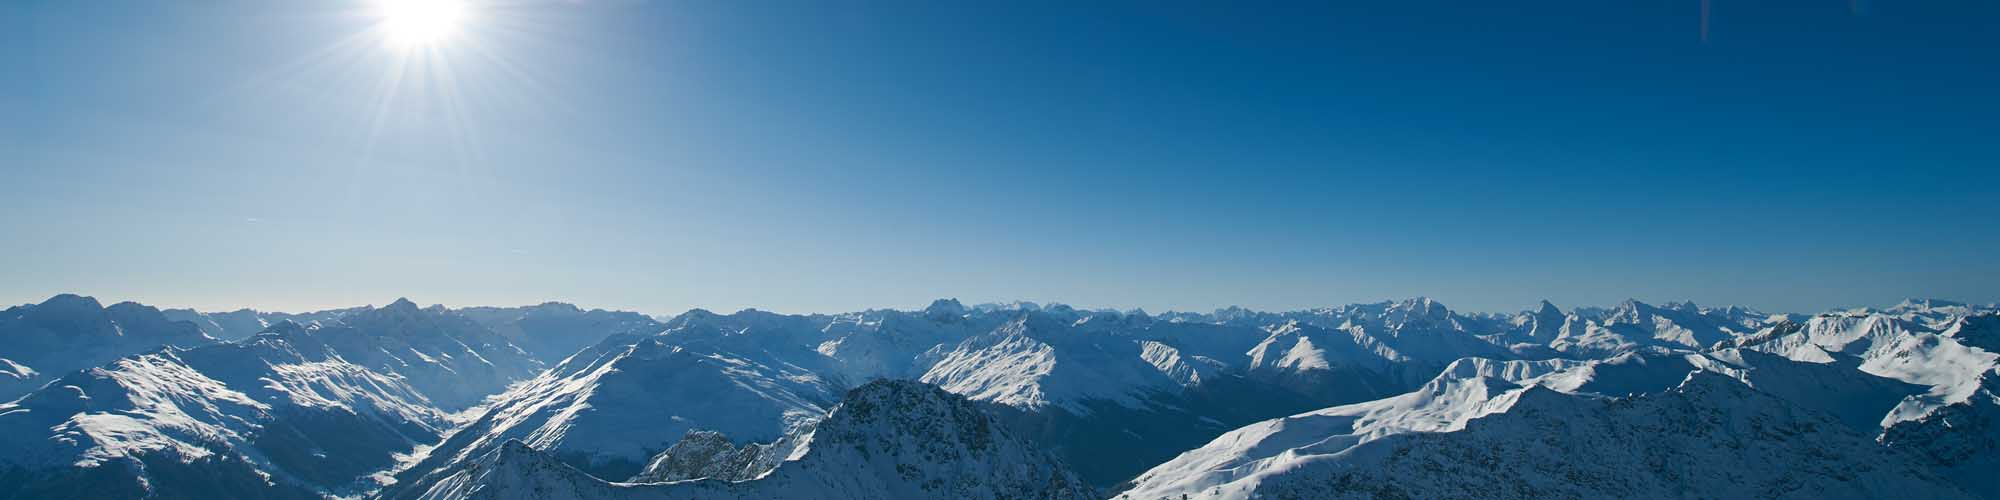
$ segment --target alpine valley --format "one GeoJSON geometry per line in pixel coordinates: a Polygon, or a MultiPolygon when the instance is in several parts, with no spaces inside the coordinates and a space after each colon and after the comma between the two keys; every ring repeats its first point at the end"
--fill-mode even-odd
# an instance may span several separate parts
{"type": "Polygon", "coordinates": [[[0,499],[188,498],[577,499],[1192,498],[2000,498],[2000,321],[2000,306],[1914,299],[1886,307],[1793,314],[1677,303],[1564,308],[1545,302],[1517,313],[1462,313],[1426,298],[1281,312],[1229,308],[1208,313],[1093,310],[1022,302],[968,306],[946,298],[921,309],[797,315],[748,310],[722,314],[697,309],[669,318],[551,303],[522,307],[424,307],[412,301],[303,313],[166,309],[65,294],[0,313],[0,499]]]}

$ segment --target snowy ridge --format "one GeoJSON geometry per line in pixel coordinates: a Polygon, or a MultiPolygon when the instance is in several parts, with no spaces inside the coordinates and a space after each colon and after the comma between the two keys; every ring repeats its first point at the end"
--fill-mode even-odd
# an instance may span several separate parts
{"type": "MultiPolygon", "coordinates": [[[[1052,319],[1035,315],[1025,315],[986,334],[967,339],[942,356],[919,379],[973,399],[1033,410],[1055,405],[1075,414],[1088,415],[1092,410],[1080,403],[1087,400],[1109,401],[1127,407],[1142,407],[1141,396],[1148,391],[1168,391],[1181,387],[1181,383],[1147,359],[1146,346],[1138,341],[1098,338],[1074,335],[1052,319]]],[[[1154,356],[1162,356],[1161,345],[1152,346],[1154,356]]]]}
{"type": "Polygon", "coordinates": [[[1695,371],[1735,379],[1738,385],[1766,387],[1784,396],[1757,393],[1816,415],[1813,419],[1842,424],[1845,433],[1871,437],[1881,416],[1909,394],[1921,392],[1923,388],[1861,373],[1853,365],[1827,366],[1796,362],[1755,352],[1722,351],[1711,354],[1628,354],[1605,360],[1500,361],[1477,359],[1461,360],[1418,391],[1387,399],[1325,409],[1255,424],[1227,433],[1199,449],[1188,452],[1137,477],[1126,498],[1176,498],[1181,494],[1233,498],[1269,493],[1264,484],[1281,478],[1313,476],[1325,468],[1320,463],[1345,463],[1371,442],[1411,433],[1456,433],[1482,418],[1512,412],[1524,394],[1532,390],[1577,395],[1582,400],[1656,395],[1695,371]]]}
{"type": "Polygon", "coordinates": [[[1742,308],[1706,309],[1687,303],[1671,303],[1664,307],[1658,307],[1633,300],[1629,300],[1613,308],[1590,316],[1574,315],[1566,320],[1562,330],[1548,345],[1557,351],[1574,355],[1601,356],[1651,347],[1674,349],[1702,349],[1760,329],[1771,316],[1742,308]]]}
{"type": "Polygon", "coordinates": [[[481,417],[432,450],[428,458],[399,476],[399,483],[384,494],[393,498],[420,494],[450,473],[450,466],[492,453],[512,439],[563,458],[565,462],[608,477],[623,478],[638,474],[651,456],[667,449],[691,430],[716,430],[730,436],[759,441],[774,440],[817,419],[834,399],[835,389],[805,373],[762,364],[727,353],[707,352],[665,342],[664,337],[616,337],[571,357],[567,362],[499,395],[481,417]]]}
{"type": "Polygon", "coordinates": [[[2000,464],[2000,456],[1993,451],[2000,448],[2000,371],[1989,371],[1984,374],[1979,388],[1962,401],[1935,408],[1921,416],[1896,422],[1884,431],[1880,439],[1885,446],[1907,452],[1917,457],[1919,462],[1941,473],[1966,489],[1988,498],[2000,497],[2000,478],[1991,474],[2000,464]]]}
{"type": "Polygon", "coordinates": [[[1771,353],[1806,362],[1829,363],[1857,360],[1861,371],[1931,388],[1926,394],[1911,397],[1881,421],[1884,427],[1923,416],[1943,406],[1963,402],[1979,390],[1983,378],[2000,364],[2000,354],[1961,341],[1991,346],[1989,332],[1998,321],[1992,312],[1973,316],[1953,316],[1948,313],[1964,309],[1955,305],[1942,312],[1927,308],[1917,311],[1909,310],[1911,302],[1906,301],[1900,314],[1860,311],[1816,316],[1797,326],[1779,325],[1756,337],[1744,349],[1771,353]],[[1933,325],[1947,327],[1946,331],[1934,330],[1933,325]]]}
{"type": "Polygon", "coordinates": [[[440,500],[463,499],[501,499],[782,498],[870,499],[880,498],[1065,499],[1095,498],[1095,494],[1056,459],[1011,434],[963,398],[920,383],[905,381],[876,381],[850,391],[807,438],[803,451],[760,478],[737,482],[710,479],[654,484],[610,483],[596,480],[520,443],[511,441],[484,457],[485,466],[462,467],[421,498],[440,500]]]}
{"type": "MultiPolygon", "coordinates": [[[[97,482],[152,496],[204,495],[217,483],[239,496],[315,496],[323,493],[350,495],[374,491],[386,477],[378,475],[417,447],[433,443],[450,427],[445,411],[464,407],[486,386],[495,390],[535,369],[534,362],[481,327],[439,308],[421,309],[403,299],[382,309],[352,310],[309,327],[283,321],[248,339],[187,349],[172,348],[119,359],[104,366],[71,373],[44,388],[0,408],[0,464],[19,477],[19,490],[0,493],[38,498],[91,497],[113,490],[71,490],[74,476],[91,476],[97,482]]],[[[194,323],[168,321],[155,310],[127,308],[152,314],[139,317],[199,334],[194,323]]],[[[127,319],[114,325],[145,324],[127,319]]]]}
{"type": "Polygon", "coordinates": [[[543,362],[553,364],[582,349],[613,335],[654,333],[661,330],[661,324],[646,316],[638,313],[597,309],[585,310],[574,305],[558,302],[548,302],[533,306],[505,308],[493,307],[471,307],[454,310],[466,317],[488,328],[543,362]]]}
{"type": "Polygon", "coordinates": [[[400,375],[424,393],[436,405],[451,412],[467,408],[516,381],[532,377],[543,368],[539,361],[497,334],[463,316],[438,307],[423,309],[404,298],[389,305],[343,315],[330,323],[302,326],[288,322],[273,326],[269,331],[283,334],[303,351],[320,351],[380,373],[400,375]]]}
{"type": "Polygon", "coordinates": [[[106,367],[74,373],[29,396],[0,408],[0,447],[11,451],[2,457],[28,474],[27,491],[61,486],[63,478],[93,470],[130,472],[120,480],[139,490],[169,496],[202,492],[206,481],[180,477],[151,477],[147,471],[164,463],[191,465],[218,460],[242,463],[239,475],[234,481],[264,484],[265,494],[304,494],[309,491],[365,491],[372,488],[368,474],[393,463],[394,454],[437,438],[445,418],[406,383],[338,360],[307,360],[276,338],[265,338],[253,346],[217,345],[187,351],[169,350],[122,359],[106,367]]]}
{"type": "Polygon", "coordinates": [[[191,323],[172,321],[155,308],[129,302],[104,307],[94,298],[62,293],[39,304],[10,307],[0,313],[0,364],[0,401],[12,400],[38,388],[52,379],[74,371],[108,363],[120,357],[153,350],[163,346],[192,347],[216,342],[191,323]]]}
{"type": "Polygon", "coordinates": [[[936,382],[980,402],[1007,408],[1009,424],[1037,430],[1025,434],[1051,448],[1094,452],[1109,444],[1059,447],[1064,441],[1113,439],[1158,448],[1104,457],[1072,457],[1094,465],[1115,463],[1115,467],[1092,471],[1099,482],[1115,482],[1155,461],[1240,424],[1313,407],[1284,391],[1247,381],[1240,375],[1243,353],[1266,334],[1258,329],[1155,322],[1137,314],[1078,312],[1065,307],[986,313],[944,299],[915,312],[878,310],[838,315],[781,315],[751,310],[725,315],[696,310],[667,321],[658,336],[620,336],[582,352],[538,378],[496,398],[490,414],[433,451],[427,461],[401,474],[404,484],[421,483],[449,463],[487,454],[510,439],[519,439],[582,470],[612,480],[632,477],[652,457],[693,429],[714,430],[733,438],[765,443],[820,415],[844,387],[872,378],[911,378],[936,382]],[[604,384],[600,376],[632,382],[604,384]]]}
{"type": "MultiPolygon", "coordinates": [[[[1343,453],[1297,461],[1288,473],[1265,477],[1260,483],[1223,485],[1185,493],[1203,498],[1244,498],[1254,495],[1288,498],[1551,498],[1680,498],[1690,494],[1729,498],[1967,498],[1966,494],[1890,450],[1875,445],[1868,436],[1754,390],[1726,376],[1697,371],[1671,390],[1618,400],[1572,395],[1534,386],[1518,391],[1510,409],[1471,421],[1458,432],[1402,434],[1360,445],[1343,453]]],[[[1146,491],[1129,494],[1134,498],[1180,498],[1175,493],[1146,491]]]]}

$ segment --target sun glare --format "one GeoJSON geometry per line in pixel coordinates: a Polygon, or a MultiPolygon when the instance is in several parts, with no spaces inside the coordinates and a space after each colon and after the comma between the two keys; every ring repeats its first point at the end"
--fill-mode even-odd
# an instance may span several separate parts
{"type": "Polygon", "coordinates": [[[382,21],[381,27],[392,47],[408,49],[433,45],[446,41],[454,36],[467,16],[467,8],[464,2],[459,0],[379,0],[376,5],[382,21]]]}

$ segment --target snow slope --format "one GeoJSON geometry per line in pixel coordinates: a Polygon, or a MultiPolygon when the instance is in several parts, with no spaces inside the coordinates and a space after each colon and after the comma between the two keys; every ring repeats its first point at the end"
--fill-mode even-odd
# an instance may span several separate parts
{"type": "Polygon", "coordinates": [[[193,347],[215,342],[192,323],[172,321],[155,308],[129,302],[104,307],[94,298],[62,293],[39,304],[16,306],[0,312],[0,401],[12,400],[38,388],[52,379],[74,371],[104,364],[121,357],[167,346],[193,347]]]}
{"type": "Polygon", "coordinates": [[[271,328],[282,332],[302,350],[321,350],[379,373],[399,375],[421,391],[437,406],[448,411],[460,411],[507,387],[510,383],[531,377],[542,370],[541,363],[488,328],[441,307],[420,308],[406,298],[387,305],[346,314],[330,322],[306,326],[285,322],[271,328]]]}
{"type": "MultiPolygon", "coordinates": [[[[535,371],[537,363],[486,329],[442,308],[421,309],[404,299],[385,307],[354,310],[307,327],[283,321],[248,339],[187,349],[172,348],[118,359],[101,367],[68,373],[44,388],[0,408],[0,462],[9,478],[0,497],[42,498],[120,496],[113,491],[155,496],[206,496],[223,484],[235,496],[306,496],[365,493],[380,487],[381,473],[418,448],[436,442],[449,428],[446,412],[463,408],[535,371]]],[[[191,322],[165,322],[187,332],[200,333],[191,322]]],[[[157,311],[142,310],[164,323],[157,311]]],[[[112,325],[142,324],[128,319],[112,325]]]]}
{"type": "Polygon", "coordinates": [[[0,497],[38,498],[91,497],[122,489],[160,496],[202,496],[211,491],[209,483],[246,485],[245,495],[311,495],[318,491],[363,492],[373,488],[372,472],[393,465],[397,455],[439,438],[446,425],[444,415],[401,379],[385,376],[335,358],[312,358],[279,336],[261,336],[243,344],[219,344],[188,350],[171,349],[122,359],[107,366],[73,373],[26,397],[0,407],[0,460],[22,480],[0,497]],[[89,477],[100,493],[63,491],[77,477],[89,477]]]}

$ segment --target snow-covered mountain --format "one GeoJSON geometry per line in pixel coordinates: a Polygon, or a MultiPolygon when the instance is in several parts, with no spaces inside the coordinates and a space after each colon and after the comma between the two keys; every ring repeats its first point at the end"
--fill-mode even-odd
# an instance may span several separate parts
{"type": "Polygon", "coordinates": [[[220,340],[231,341],[244,339],[261,332],[273,325],[286,322],[296,323],[300,325],[315,325],[335,320],[345,315],[372,309],[365,306],[300,313],[290,313],[242,309],[226,312],[200,312],[193,309],[165,309],[160,311],[171,320],[193,322],[203,333],[220,340]]]}
{"type": "Polygon", "coordinates": [[[1549,347],[1572,356],[1602,356],[1644,348],[1703,349],[1755,331],[1765,326],[1771,316],[1747,309],[1734,307],[1719,309],[1702,308],[1689,303],[1672,303],[1659,307],[1629,299],[1611,309],[1594,313],[1588,319],[1579,314],[1568,319],[1556,337],[1548,343],[1549,347]]]}
{"type": "Polygon", "coordinates": [[[444,415],[402,378],[376,373],[326,353],[302,349],[287,334],[273,331],[240,343],[211,345],[190,350],[171,349],[122,359],[106,366],[73,373],[18,401],[0,406],[0,460],[21,482],[1,497],[28,498],[259,496],[312,496],[316,491],[363,492],[374,487],[368,476],[395,463],[397,454],[438,439],[448,427],[444,415]]]}
{"type": "Polygon", "coordinates": [[[1939,472],[1968,490],[1989,498],[2000,497],[2000,478],[1992,474],[2000,464],[2000,428],[2000,371],[1987,371],[1982,374],[1978,388],[1962,400],[1934,408],[1920,416],[1890,424],[1879,440],[1890,448],[1903,450],[1918,457],[1918,462],[1939,472]]]}
{"type": "Polygon", "coordinates": [[[433,451],[427,461],[401,474],[407,482],[423,483],[451,462],[490,453],[509,439],[519,439],[589,473],[613,480],[636,475],[649,457],[668,448],[692,429],[719,430],[731,438],[764,443],[811,421],[845,389],[878,377],[928,381],[987,405],[1021,434],[1084,466],[1087,476],[1107,485],[1237,425],[1318,406],[1314,402],[1238,375],[1245,352],[1266,334],[1257,329],[1154,322],[1140,315],[1077,312],[1066,307],[983,311],[943,299],[920,311],[870,311],[837,315],[782,315],[752,310],[726,315],[694,310],[668,321],[660,335],[614,337],[499,398],[488,415],[433,451]]]}
{"type": "Polygon", "coordinates": [[[1734,342],[1746,349],[1773,353],[1795,360],[1819,363],[1854,362],[1861,371],[1931,388],[1926,394],[1908,399],[1881,422],[1884,426],[1921,417],[1947,405],[1965,402],[1980,390],[1983,381],[2000,363],[2000,353],[1991,333],[1998,317],[1991,313],[1963,317],[1955,314],[1932,316],[1914,312],[1888,313],[1862,310],[1818,315],[1800,323],[1783,323],[1734,342]]]}
{"type": "Polygon", "coordinates": [[[170,320],[157,309],[131,302],[123,302],[104,307],[94,298],[62,293],[38,304],[15,306],[0,312],[0,401],[12,400],[70,372],[107,363],[118,358],[167,346],[191,347],[216,342],[193,324],[170,320]]]}
{"type": "Polygon", "coordinates": [[[1069,460],[1086,479],[1101,485],[1112,483],[1237,425],[1316,406],[1310,390],[1298,392],[1249,376],[1246,349],[1267,333],[1259,329],[1151,321],[1144,317],[1119,313],[1097,313],[1073,319],[1044,312],[1022,313],[991,330],[948,346],[937,346],[921,360],[930,367],[915,378],[990,405],[1002,421],[1069,460]]]}
{"type": "Polygon", "coordinates": [[[1801,324],[1784,325],[1744,341],[1749,349],[1763,350],[1806,361],[1853,364],[1861,371],[1926,387],[1926,392],[1908,397],[1879,421],[1883,429],[1880,439],[1888,447],[1905,450],[1920,457],[1921,461],[1970,491],[1989,497],[2000,497],[2000,482],[1989,473],[2000,464],[2000,454],[1993,453],[2000,441],[2000,367],[2000,313],[1956,303],[1930,300],[1905,302],[1883,311],[1857,310],[1816,316],[1801,324]]]}
{"type": "Polygon", "coordinates": [[[330,322],[307,326],[287,322],[274,326],[269,330],[281,330],[302,349],[334,353],[347,361],[380,373],[397,375],[423,392],[431,402],[448,411],[462,410],[507,387],[511,382],[532,377],[542,369],[541,363],[493,331],[457,313],[438,307],[422,308],[405,298],[387,305],[346,314],[330,322]]]}
{"type": "MultiPolygon", "coordinates": [[[[1656,496],[1684,490],[1710,496],[1825,493],[1835,490],[1747,469],[1728,487],[1689,483],[1688,479],[1754,465],[1722,459],[1633,472],[1647,477],[1614,488],[1598,482],[1553,485],[1536,478],[1554,475],[1607,482],[1612,467],[1705,455],[1694,443],[1711,439],[1783,458],[1802,453],[1860,453],[1868,464],[1772,462],[1805,471],[1860,470],[1831,480],[1901,476],[1908,491],[2000,497],[2000,485],[1986,479],[1999,442],[2000,310],[1928,299],[1810,316],[1630,301],[1608,308],[1562,309],[1546,302],[1515,314],[1460,313],[1426,298],[1286,312],[1231,308],[1205,313],[1092,310],[1028,303],[970,306],[945,298],[920,309],[793,315],[747,310],[725,315],[697,309],[665,320],[552,303],[520,308],[422,308],[411,302],[309,313],[155,311],[135,304],[98,308],[108,320],[62,321],[39,305],[9,309],[0,333],[32,340],[0,363],[0,377],[59,381],[0,410],[0,498],[203,494],[268,497],[373,494],[387,498],[533,495],[793,498],[821,486],[852,495],[996,494],[973,483],[904,492],[837,469],[895,466],[848,457],[799,468],[806,455],[843,456],[821,446],[854,390],[881,380],[942,391],[1012,438],[1067,464],[1058,496],[1093,487],[1141,498],[1215,495],[1372,493],[1449,496],[1496,487],[1524,495],[1656,496]],[[191,348],[125,347],[98,363],[51,374],[46,354],[110,332],[165,331],[191,348]],[[1697,422],[1725,424],[1645,454],[1584,454],[1584,465],[1547,452],[1697,422]],[[1373,481],[1417,467],[1466,468],[1466,459],[1506,474],[1465,474],[1465,481],[1417,481],[1381,491],[1373,481]],[[1545,415],[1576,416],[1576,431],[1537,444],[1501,430],[1553,425],[1545,415]],[[1693,372],[1732,380],[1750,393],[1700,382],[1699,399],[1683,386],[1693,372]],[[1527,458],[1494,466],[1477,448],[1527,458]],[[253,325],[261,332],[231,343],[215,343],[253,325]],[[1757,426],[1787,433],[1771,443],[1757,426]]],[[[1867,496],[1883,491],[1860,488],[1832,493],[1867,496]]],[[[862,433],[848,440],[891,439],[862,433]]]]}
{"type": "MultiPolygon", "coordinates": [[[[0,475],[10,479],[0,489],[0,498],[201,497],[314,497],[324,494],[358,494],[374,490],[386,476],[379,476],[417,449],[434,443],[452,428],[446,412],[462,409],[540,368],[527,354],[462,316],[437,308],[423,309],[401,299],[389,306],[359,310],[309,327],[283,321],[247,339],[186,349],[173,347],[119,359],[103,366],[68,373],[41,389],[0,408],[0,475]]],[[[191,322],[171,322],[198,336],[199,332],[191,322]]]]}
{"type": "Polygon", "coordinates": [[[918,382],[886,380],[868,383],[849,391],[816,427],[801,430],[794,439],[804,444],[762,476],[740,481],[706,478],[676,482],[615,484],[596,479],[520,442],[510,440],[485,456],[452,469],[450,477],[417,497],[434,500],[479,499],[752,499],[791,498],[853,499],[905,498],[968,499],[1095,499],[1096,494],[1056,458],[1011,433],[964,398],[918,382]]]}
{"type": "MultiPolygon", "coordinates": [[[[497,400],[494,412],[435,450],[428,460],[400,475],[420,488],[457,462],[492,453],[511,438],[603,479],[620,480],[640,474],[648,459],[681,441],[690,430],[718,430],[745,443],[767,442],[805,425],[843,389],[875,378],[918,379],[983,404],[1005,425],[1069,461],[1091,483],[1107,487],[1241,425],[1326,406],[1375,400],[1415,390],[1463,357],[1504,362],[1562,364],[1640,355],[1673,357],[1756,336],[1749,329],[1796,318],[1731,307],[1711,309],[1678,302],[1661,308],[1631,300],[1611,309],[1565,313],[1549,304],[1514,315],[1457,314],[1431,299],[1415,299],[1283,313],[1228,309],[1209,314],[1082,311],[1063,305],[964,306],[946,298],[918,311],[875,310],[833,315],[786,315],[750,310],[724,315],[697,309],[667,321],[661,334],[617,336],[497,400]],[[667,384],[605,383],[635,374],[729,387],[714,396],[729,405],[715,405],[667,384]],[[1564,351],[1553,346],[1582,333],[1619,339],[1596,348],[1564,351]]],[[[1878,424],[1886,408],[1842,413],[1841,418],[1878,424]]],[[[1674,382],[1687,372],[1684,366],[1663,376],[1674,382]]],[[[1909,394],[1896,391],[1888,406],[1909,394]]]]}
{"type": "Polygon", "coordinates": [[[663,326],[644,314],[598,309],[585,310],[569,303],[547,302],[533,306],[505,308],[497,307],[467,307],[455,311],[494,331],[548,365],[558,363],[568,356],[609,336],[621,334],[647,334],[659,332],[663,326]]]}
{"type": "Polygon", "coordinates": [[[1388,399],[1319,410],[1241,428],[1140,475],[1121,498],[1371,498],[1384,496],[1424,498],[1679,497],[1690,491],[1713,497],[1880,497],[1904,494],[1934,497],[1964,496],[1964,492],[1900,451],[1874,444],[1875,423],[1855,415],[1880,415],[1922,388],[1862,374],[1851,367],[1811,365],[1751,352],[1725,351],[1713,354],[1655,355],[1628,354],[1602,361],[1522,361],[1462,360],[1418,391],[1388,399]]]}
{"type": "Polygon", "coordinates": [[[268,314],[249,309],[243,309],[227,312],[205,313],[190,309],[162,309],[162,314],[171,320],[193,323],[203,333],[218,340],[231,341],[243,339],[260,332],[274,322],[268,319],[268,314]]]}
{"type": "Polygon", "coordinates": [[[818,419],[838,397],[838,388],[805,370],[763,363],[735,354],[671,344],[656,336],[611,338],[497,397],[480,417],[431,450],[423,460],[398,475],[397,484],[386,493],[392,498],[410,497],[448,479],[453,467],[497,451],[506,443],[516,439],[600,477],[620,479],[639,474],[649,458],[669,447],[691,430],[715,430],[738,440],[773,441],[818,419]]]}
{"type": "MultiPolygon", "coordinates": [[[[637,313],[596,309],[587,310],[563,302],[548,302],[537,305],[518,307],[469,307],[450,310],[493,331],[546,364],[555,364],[576,351],[614,334],[658,332],[662,325],[650,317],[637,313]]],[[[329,324],[349,315],[371,311],[373,307],[355,307],[300,313],[261,311],[246,309],[224,312],[202,312],[191,309],[168,309],[160,311],[170,320],[190,322],[211,338],[229,341],[244,339],[280,323],[290,322],[305,326],[329,324]]]]}
{"type": "Polygon", "coordinates": [[[1553,498],[1887,498],[1891,497],[1966,498],[1970,496],[1898,452],[1875,444],[1870,436],[1839,424],[1826,415],[1801,408],[1724,375],[1696,370],[1671,390],[1615,399],[1564,393],[1534,384],[1508,392],[1504,409],[1470,421],[1454,432],[1403,433],[1346,446],[1322,444],[1290,449],[1298,454],[1267,456],[1266,461],[1283,463],[1250,478],[1193,487],[1166,483],[1150,473],[1125,498],[1553,498]]]}

